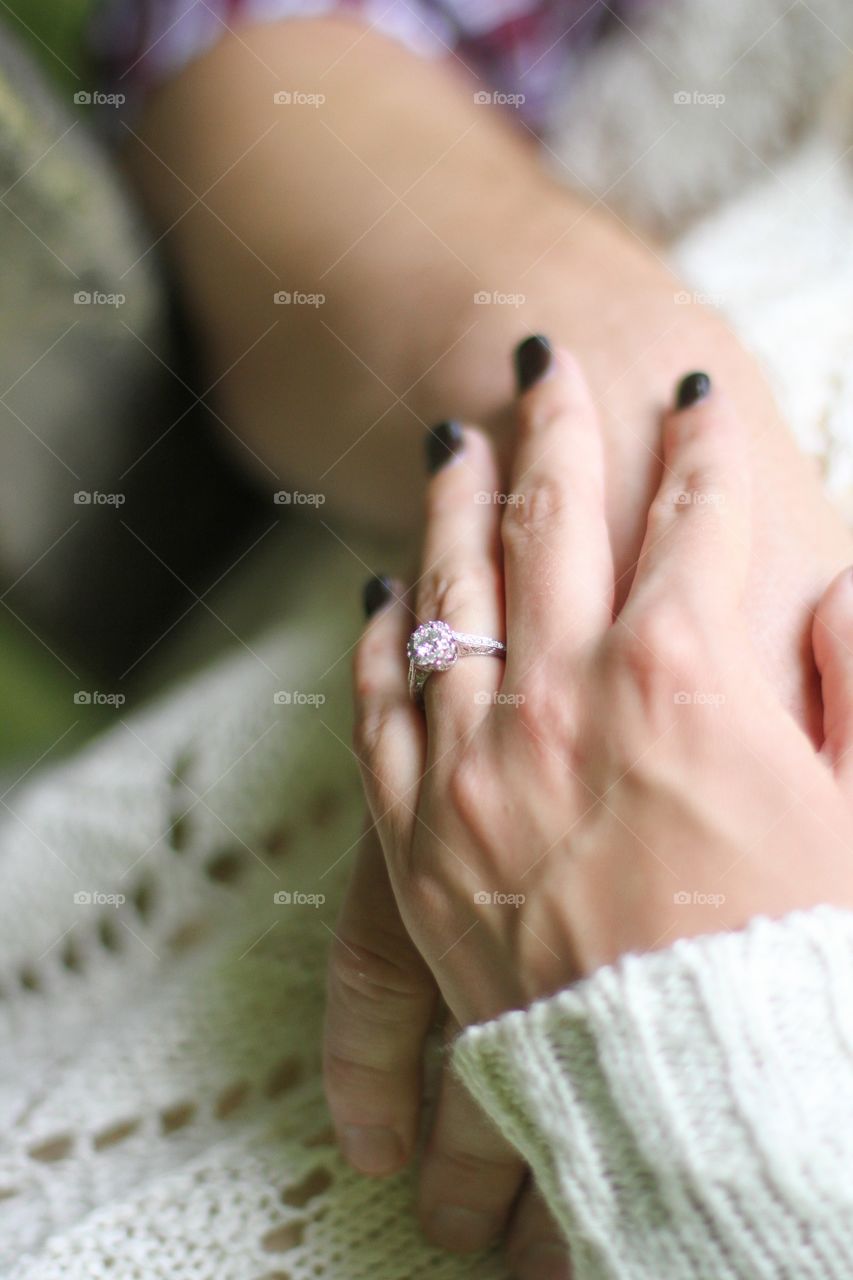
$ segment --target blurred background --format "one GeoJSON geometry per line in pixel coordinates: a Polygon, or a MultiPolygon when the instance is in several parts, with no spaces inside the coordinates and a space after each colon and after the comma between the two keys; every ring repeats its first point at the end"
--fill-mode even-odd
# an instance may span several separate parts
{"type": "Polygon", "coordinates": [[[227,455],[227,434],[208,407],[177,300],[169,289],[155,232],[148,228],[124,185],[118,159],[122,129],[87,33],[98,0],[5,0],[0,8],[0,270],[4,287],[0,319],[0,777],[10,782],[40,759],[65,754],[177,669],[182,635],[205,605],[204,594],[283,514],[240,473],[227,455]]]}

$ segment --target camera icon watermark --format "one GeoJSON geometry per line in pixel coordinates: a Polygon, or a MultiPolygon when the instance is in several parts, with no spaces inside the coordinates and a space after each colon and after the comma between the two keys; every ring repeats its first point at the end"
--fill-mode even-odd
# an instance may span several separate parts
{"type": "Polygon", "coordinates": [[[85,306],[106,306],[117,308],[125,305],[127,299],[124,293],[110,293],[99,291],[78,290],[74,294],[74,304],[85,306]]]}
{"type": "Polygon", "coordinates": [[[309,493],[298,491],[277,491],[273,496],[274,505],[314,506],[319,507],[326,503],[326,495],[322,493],[309,493]]]}
{"type": "Polygon", "coordinates": [[[278,906],[310,906],[317,908],[325,904],[327,898],[321,893],[307,893],[300,891],[278,891],[273,894],[274,904],[278,906]]]}
{"type": "Polygon", "coordinates": [[[474,305],[496,305],[511,306],[517,308],[524,305],[526,301],[526,295],[519,293],[496,290],[479,290],[473,294],[474,305]]]}
{"type": "Polygon", "coordinates": [[[720,492],[697,490],[681,490],[676,493],[674,499],[675,504],[682,507],[692,505],[696,506],[721,507],[726,504],[726,495],[720,492]]]}
{"type": "Polygon", "coordinates": [[[497,491],[477,491],[474,496],[474,503],[479,505],[522,506],[525,502],[525,494],[505,493],[497,491]]]}
{"type": "Polygon", "coordinates": [[[75,105],[82,106],[107,106],[116,108],[125,104],[127,100],[126,95],[121,93],[108,93],[97,90],[79,90],[74,93],[73,98],[75,105]]]}
{"type": "Polygon", "coordinates": [[[117,908],[125,904],[127,900],[125,894],[115,893],[106,893],[98,891],[76,891],[73,896],[74,904],[80,906],[110,906],[117,908]]]}
{"type": "Polygon", "coordinates": [[[126,502],[126,495],[119,493],[106,493],[97,490],[93,491],[76,491],[73,497],[74,504],[80,506],[89,506],[87,505],[121,507],[126,502]]]}
{"type": "Polygon", "coordinates": [[[297,290],[293,291],[283,290],[277,290],[272,297],[275,305],[311,306],[318,308],[326,303],[326,295],[322,293],[309,293],[297,290]]]}
{"type": "Polygon", "coordinates": [[[526,102],[526,95],[519,93],[507,93],[499,91],[475,91],[473,95],[473,102],[477,105],[491,105],[506,106],[518,109],[526,102]]]}
{"type": "Polygon", "coordinates": [[[524,904],[527,896],[523,894],[509,894],[496,891],[476,891],[473,896],[474,905],[481,905],[508,906],[517,908],[524,904]]]}
{"type": "Polygon", "coordinates": [[[694,305],[715,308],[722,308],[726,299],[722,293],[695,291],[690,291],[683,289],[675,292],[673,298],[676,305],[694,305]]]}
{"type": "Polygon", "coordinates": [[[307,92],[300,90],[279,90],[273,94],[273,101],[275,105],[284,106],[308,106],[317,108],[325,104],[327,99],[325,94],[317,92],[307,92]]]}
{"type": "Polygon", "coordinates": [[[311,693],[298,691],[281,690],[274,692],[273,699],[274,705],[287,706],[309,706],[316,707],[323,706],[326,701],[326,695],[321,693],[311,693]]]}
{"type": "Polygon", "coordinates": [[[474,694],[474,704],[479,705],[495,705],[520,706],[526,702],[526,695],[519,693],[504,693],[500,691],[489,692],[482,690],[474,694]]]}
{"type": "Polygon", "coordinates": [[[126,704],[126,695],[119,693],[108,693],[95,690],[79,690],[72,695],[74,704],[80,706],[108,706],[119,708],[126,704]]]}
{"type": "Polygon", "coordinates": [[[726,894],[706,893],[694,890],[690,892],[684,891],[678,891],[673,894],[673,904],[679,906],[695,905],[704,906],[711,906],[718,908],[726,903],[726,894]]]}
{"type": "Polygon", "coordinates": [[[694,705],[715,707],[722,707],[726,702],[726,697],[724,693],[701,691],[695,691],[691,692],[682,690],[673,694],[673,701],[675,705],[694,705]]]}
{"type": "Polygon", "coordinates": [[[708,93],[696,90],[683,90],[674,92],[673,97],[673,103],[677,106],[709,106],[717,109],[725,103],[727,95],[719,93],[708,93]]]}

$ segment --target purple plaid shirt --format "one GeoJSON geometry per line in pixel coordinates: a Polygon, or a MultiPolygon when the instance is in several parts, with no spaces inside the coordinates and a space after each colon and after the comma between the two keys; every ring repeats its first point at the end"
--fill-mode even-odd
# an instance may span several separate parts
{"type": "Polygon", "coordinates": [[[95,51],[108,63],[114,78],[135,95],[170,75],[215,43],[226,30],[248,23],[314,16],[337,11],[356,14],[367,24],[402,43],[420,56],[455,57],[473,73],[478,91],[517,109],[527,124],[537,129],[547,125],[549,103],[572,62],[611,26],[630,22],[643,7],[660,0],[104,0],[94,30],[95,51]]]}

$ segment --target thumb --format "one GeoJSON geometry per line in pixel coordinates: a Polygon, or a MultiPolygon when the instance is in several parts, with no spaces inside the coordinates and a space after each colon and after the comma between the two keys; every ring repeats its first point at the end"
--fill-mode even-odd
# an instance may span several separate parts
{"type": "Polygon", "coordinates": [[[409,937],[398,911],[378,837],[372,827],[363,836],[330,951],[324,1041],[324,1080],[327,1099],[344,1158],[361,1173],[379,1175],[395,1172],[410,1160],[416,1140],[421,1106],[421,1076],[424,1041],[436,1009],[438,994],[432,975],[409,937]]]}

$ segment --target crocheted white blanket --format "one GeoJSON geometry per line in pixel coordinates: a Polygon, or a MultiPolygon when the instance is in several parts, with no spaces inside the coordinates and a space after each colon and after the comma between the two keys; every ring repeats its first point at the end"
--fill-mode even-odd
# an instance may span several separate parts
{"type": "MultiPolygon", "coordinates": [[[[348,745],[348,650],[359,626],[355,602],[365,566],[325,535],[308,551],[299,532],[282,548],[295,602],[287,624],[126,722],[73,762],[2,797],[0,931],[0,1266],[12,1280],[333,1280],[413,1280],[417,1277],[503,1277],[501,1257],[456,1259],[425,1247],[414,1222],[410,1176],[374,1183],[346,1171],[331,1144],[318,1073],[325,949],[361,815],[359,788],[348,745]]],[[[720,306],[767,364],[802,445],[824,459],[830,492],[853,512],[848,422],[853,421],[853,252],[850,162],[853,116],[828,89],[843,72],[853,38],[845,4],[681,0],[652,19],[641,41],[627,30],[592,61],[554,151],[607,202],[615,192],[638,225],[666,231],[688,226],[671,251],[688,280],[685,309],[703,297],[720,306]],[[711,105],[700,97],[727,66],[727,104],[711,105]]]]}

